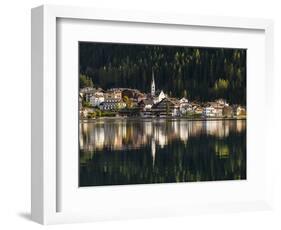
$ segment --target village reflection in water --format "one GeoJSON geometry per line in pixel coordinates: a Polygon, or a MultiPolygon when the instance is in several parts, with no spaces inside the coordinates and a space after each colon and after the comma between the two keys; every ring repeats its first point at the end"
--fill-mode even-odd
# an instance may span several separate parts
{"type": "Polygon", "coordinates": [[[195,181],[246,179],[246,120],[221,120],[191,121],[183,119],[127,119],[122,118],[118,119],[105,118],[95,120],[94,122],[80,123],[80,186],[152,183],[161,183],[195,181]]]}
{"type": "Polygon", "coordinates": [[[136,148],[140,148],[149,143],[158,145],[162,148],[174,139],[179,139],[184,142],[188,141],[189,136],[197,136],[202,133],[220,138],[228,137],[230,131],[234,131],[239,133],[245,130],[246,126],[246,122],[242,120],[236,120],[200,121],[174,120],[145,120],[141,122],[133,119],[132,120],[124,119],[117,120],[103,119],[96,122],[86,123],[81,123],[80,126],[81,131],[80,134],[80,149],[88,151],[100,150],[105,149],[120,150],[136,148]]]}

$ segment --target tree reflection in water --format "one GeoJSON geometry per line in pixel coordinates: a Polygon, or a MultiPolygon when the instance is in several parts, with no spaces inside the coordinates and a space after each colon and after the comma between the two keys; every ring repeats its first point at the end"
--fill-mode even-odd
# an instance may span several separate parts
{"type": "Polygon", "coordinates": [[[102,119],[89,123],[80,123],[80,186],[116,185],[129,184],[163,183],[180,182],[246,179],[246,120],[238,120],[202,121],[189,121],[181,119],[168,120],[164,119],[146,120],[134,119],[102,119]]]}

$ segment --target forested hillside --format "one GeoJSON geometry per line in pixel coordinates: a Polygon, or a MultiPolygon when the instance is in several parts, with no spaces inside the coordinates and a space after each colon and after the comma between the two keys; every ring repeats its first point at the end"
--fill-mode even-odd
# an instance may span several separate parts
{"type": "MultiPolygon", "coordinates": [[[[152,69],[154,71],[156,90],[162,90],[169,95],[179,98],[185,96],[189,99],[194,100],[207,101],[222,97],[227,99],[232,104],[237,103],[246,105],[246,50],[242,49],[212,48],[185,47],[169,46],[147,45],[112,44],[106,43],[95,43],[79,42],[79,54],[80,74],[88,77],[92,80],[94,87],[101,87],[105,89],[116,87],[124,87],[135,88],[149,93],[152,73],[152,69]]],[[[82,85],[80,80],[80,87],[85,86],[85,81],[82,85]]]]}

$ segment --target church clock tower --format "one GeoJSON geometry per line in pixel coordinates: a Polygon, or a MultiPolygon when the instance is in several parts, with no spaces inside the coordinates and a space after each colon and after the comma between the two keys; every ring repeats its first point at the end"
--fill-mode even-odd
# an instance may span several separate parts
{"type": "Polygon", "coordinates": [[[154,73],[152,70],[152,76],[151,89],[151,96],[154,97],[155,95],[155,82],[154,77],[154,73]]]}

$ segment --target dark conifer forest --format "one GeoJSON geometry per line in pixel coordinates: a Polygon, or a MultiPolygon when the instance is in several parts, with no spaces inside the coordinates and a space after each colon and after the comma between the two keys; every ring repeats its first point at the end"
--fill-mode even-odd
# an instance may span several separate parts
{"type": "Polygon", "coordinates": [[[120,87],[138,89],[143,92],[150,92],[150,87],[153,70],[156,84],[156,90],[162,90],[171,97],[176,97],[180,98],[184,96],[191,100],[208,101],[220,98],[224,98],[232,104],[239,104],[246,105],[246,49],[189,47],[177,46],[122,44],[79,42],[79,55],[80,87],[90,86],[99,87],[104,89],[120,87]]]}

